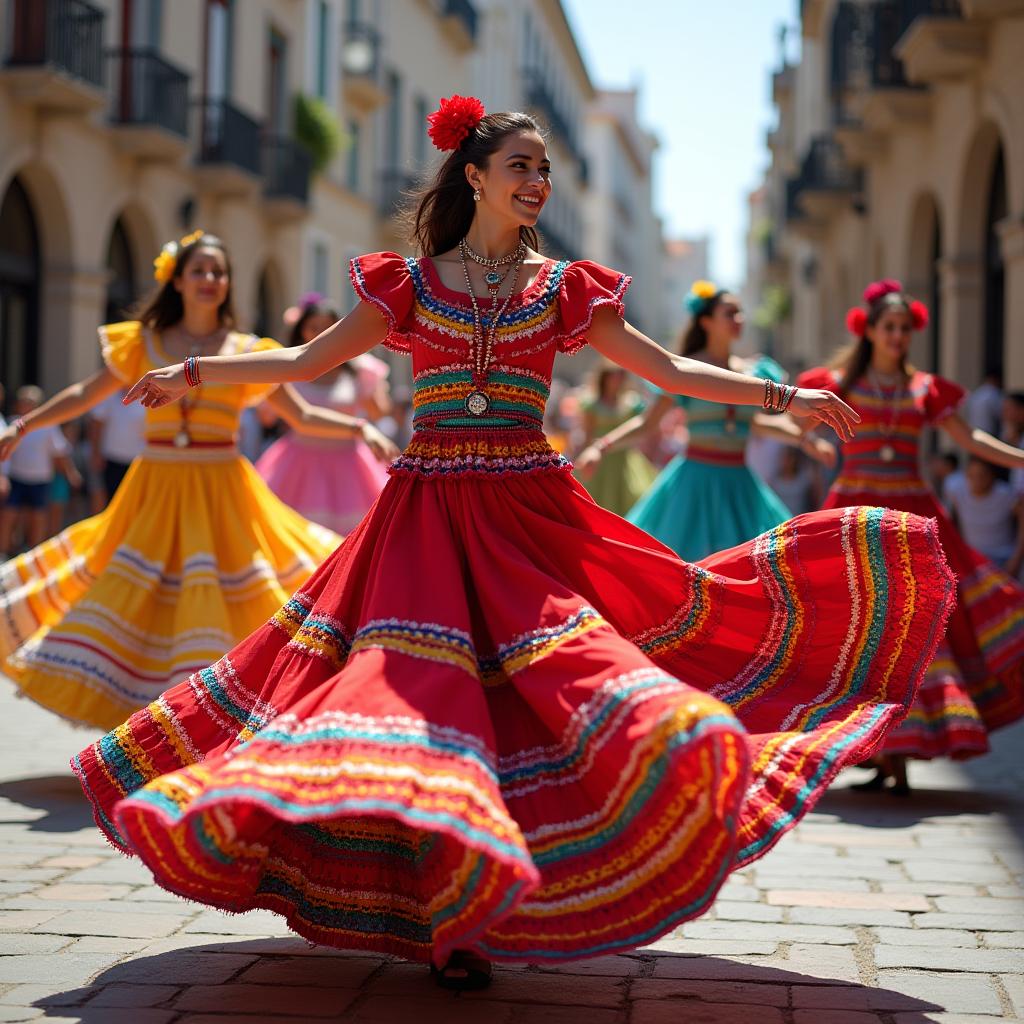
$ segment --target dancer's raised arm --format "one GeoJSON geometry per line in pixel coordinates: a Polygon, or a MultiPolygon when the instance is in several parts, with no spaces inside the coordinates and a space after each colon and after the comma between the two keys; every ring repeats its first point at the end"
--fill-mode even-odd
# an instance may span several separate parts
{"type": "MultiPolygon", "coordinates": [[[[371,349],[384,339],[386,327],[383,315],[369,303],[359,302],[353,311],[308,343],[294,347],[235,355],[202,357],[197,363],[201,381],[208,383],[280,383],[314,380],[333,368],[371,349]]],[[[125,405],[138,400],[146,407],[158,407],[180,399],[188,390],[183,362],[147,372],[127,393],[124,399],[125,405]]]]}
{"type": "MultiPolygon", "coordinates": [[[[613,310],[606,307],[595,311],[588,339],[593,348],[620,365],[653,383],[665,391],[727,404],[762,406],[769,391],[764,380],[671,353],[618,317],[613,310]]],[[[829,391],[799,388],[788,403],[787,410],[792,416],[825,422],[842,438],[848,440],[853,436],[853,428],[861,417],[837,395],[829,391]]]]}

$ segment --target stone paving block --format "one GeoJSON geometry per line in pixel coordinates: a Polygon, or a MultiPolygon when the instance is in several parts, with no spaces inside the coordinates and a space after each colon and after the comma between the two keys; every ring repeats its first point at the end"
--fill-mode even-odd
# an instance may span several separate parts
{"type": "Polygon", "coordinates": [[[4,902],[0,911],[15,910],[44,911],[52,913],[67,910],[136,916],[145,914],[178,915],[184,922],[196,916],[200,912],[196,906],[179,899],[176,904],[160,902],[134,902],[111,900],[40,900],[37,893],[24,896],[14,897],[4,902]]]}
{"type": "Polygon", "coordinates": [[[282,918],[267,911],[256,910],[243,914],[230,914],[213,911],[204,911],[183,930],[187,933],[195,932],[208,934],[270,936],[290,934],[282,918]]]}
{"type": "Polygon", "coordinates": [[[884,835],[876,835],[874,829],[867,833],[862,828],[854,826],[840,827],[821,826],[805,823],[800,829],[793,833],[793,837],[801,843],[853,848],[870,847],[903,850],[916,848],[914,837],[908,832],[893,831],[884,835]]]}
{"type": "Polygon", "coordinates": [[[60,877],[62,873],[59,869],[48,869],[33,867],[9,867],[4,870],[4,878],[11,882],[47,882],[60,877]]]}
{"type": "Polygon", "coordinates": [[[852,950],[848,947],[795,944],[788,949],[788,955],[780,954],[770,956],[748,957],[677,956],[659,958],[655,963],[654,978],[763,982],[788,985],[814,985],[836,981],[856,983],[860,981],[860,973],[852,950]]]}
{"type": "MultiPolygon", "coordinates": [[[[561,975],[590,975],[598,977],[613,977],[618,978],[635,977],[639,975],[644,965],[640,958],[622,955],[601,957],[555,965],[538,965],[535,969],[541,973],[561,975]]],[[[516,965],[502,965],[503,970],[516,965]]]]}
{"type": "MultiPolygon", "coordinates": [[[[56,962],[52,955],[40,954],[0,957],[0,983],[49,983],[53,981],[56,969],[56,962]]],[[[59,967],[60,986],[70,988],[82,986],[121,958],[116,954],[72,954],[66,952],[60,956],[59,967]]]]}
{"type": "Polygon", "coordinates": [[[552,1006],[543,1006],[536,1004],[512,1004],[510,1024],[625,1024],[627,1011],[604,1008],[552,1006]]]}
{"type": "MultiPolygon", "coordinates": [[[[639,1000],[631,1004],[630,1024],[752,1024],[751,1008],[732,1004],[715,1005],[704,1003],[646,1000],[639,1000]]],[[[757,1024],[783,1024],[784,1018],[780,1010],[773,1007],[762,1007],[757,1010],[757,1024]]]]}
{"type": "Polygon", "coordinates": [[[89,1002],[89,1008],[92,1009],[100,1006],[124,1008],[138,1007],[142,1008],[151,1007],[169,1000],[178,995],[181,990],[178,986],[160,985],[112,984],[102,988],[89,1002]]]}
{"type": "MultiPolygon", "coordinates": [[[[410,1022],[420,1024],[513,1024],[514,1004],[494,1000],[480,1001],[463,1001],[448,993],[439,993],[448,998],[427,1000],[391,995],[373,996],[361,1000],[345,1014],[345,1024],[392,1024],[410,1022]]],[[[190,1018],[186,1024],[230,1024],[223,1017],[213,1018],[190,1018]]],[[[587,1020],[596,1021],[597,1010],[588,1007],[587,1020]]],[[[245,1024],[267,1024],[264,1017],[245,1024]]]]}
{"type": "Polygon", "coordinates": [[[881,944],[898,945],[977,948],[979,944],[975,935],[971,932],[960,930],[937,929],[893,928],[881,928],[871,929],[881,944]]]}
{"type": "Polygon", "coordinates": [[[911,881],[928,881],[959,882],[976,885],[1005,884],[1011,879],[1006,869],[996,864],[988,864],[949,862],[937,860],[908,860],[904,864],[904,868],[911,881]]]}
{"type": "Polygon", "coordinates": [[[735,956],[770,955],[776,952],[779,945],[778,941],[750,940],[721,940],[702,938],[688,938],[675,933],[662,937],[649,946],[642,948],[642,952],[656,952],[695,955],[718,956],[735,956]]]}
{"type": "MultiPolygon", "coordinates": [[[[625,981],[621,978],[527,972],[515,972],[496,970],[490,988],[480,993],[464,993],[459,997],[465,1000],[482,999],[502,1001],[577,1006],[593,1006],[619,1009],[625,1006],[625,981]]],[[[395,969],[387,966],[380,976],[371,983],[370,992],[394,991],[392,985],[399,975],[390,973],[395,969]]]]}
{"type": "Polygon", "coordinates": [[[42,924],[56,916],[60,911],[56,909],[49,909],[38,911],[0,910],[0,932],[21,932],[42,924]]]}
{"type": "Polygon", "coordinates": [[[704,938],[733,940],[740,939],[786,942],[810,942],[839,945],[854,944],[858,941],[855,933],[847,928],[805,925],[767,924],[742,922],[694,921],[683,926],[684,936],[697,939],[704,938]]]}
{"type": "Polygon", "coordinates": [[[1024,949],[1024,932],[1019,931],[1015,932],[989,932],[984,934],[984,946],[988,948],[1001,948],[1024,949]]]}
{"type": "Polygon", "coordinates": [[[329,947],[312,945],[295,935],[267,938],[215,935],[195,933],[179,933],[167,938],[146,942],[142,953],[148,956],[179,951],[216,954],[235,953],[253,957],[266,956],[279,957],[283,956],[342,957],[354,955],[329,947]]]}
{"type": "MultiPolygon", "coordinates": [[[[929,1012],[925,1020],[931,1024],[994,1024],[1002,1018],[970,1013],[953,1013],[929,1012]]],[[[914,1013],[900,1013],[892,1017],[893,1024],[922,1024],[922,1018],[920,1014],[914,1013]]]]}
{"type": "Polygon", "coordinates": [[[320,957],[292,957],[288,958],[260,958],[237,979],[242,983],[265,984],[292,986],[300,985],[329,988],[358,988],[381,966],[381,961],[369,958],[341,957],[334,958],[320,957]]]}
{"type": "Polygon", "coordinates": [[[923,914],[917,914],[912,917],[913,926],[917,928],[942,928],[978,931],[1015,931],[1019,929],[1019,919],[1013,916],[989,915],[982,913],[975,914],[932,912],[923,914]]]}
{"type": "Polygon", "coordinates": [[[27,882],[12,882],[0,881],[0,896],[13,896],[20,895],[31,892],[37,888],[37,883],[27,882]]]}
{"type": "Polygon", "coordinates": [[[78,870],[66,875],[62,881],[77,884],[91,883],[106,884],[153,884],[153,877],[150,871],[137,859],[118,856],[91,867],[78,870]]]}
{"type": "Polygon", "coordinates": [[[793,1024],[878,1024],[879,1018],[875,1013],[833,1009],[828,1011],[824,1016],[820,1010],[796,1010],[792,1015],[793,1024]]]}
{"type": "Polygon", "coordinates": [[[858,893],[802,889],[779,889],[767,891],[766,897],[767,903],[778,906],[836,908],[914,912],[927,912],[931,905],[924,896],[911,894],[866,892],[858,893]]]}
{"type": "Polygon", "coordinates": [[[120,953],[125,956],[141,952],[149,944],[147,939],[132,939],[119,937],[97,936],[82,936],[74,939],[68,948],[68,952],[95,953],[120,953]]]}
{"type": "Polygon", "coordinates": [[[925,896],[954,896],[975,897],[979,895],[978,886],[969,884],[938,881],[903,881],[899,882],[886,882],[880,883],[881,892],[890,893],[919,894],[925,896]]]}
{"type": "Polygon", "coordinates": [[[911,924],[911,916],[904,912],[885,910],[874,910],[794,906],[788,910],[788,923],[836,926],[910,928],[911,924]]]}
{"type": "Polygon", "coordinates": [[[177,895],[155,885],[148,885],[135,888],[123,898],[127,901],[134,903],[156,903],[173,904],[185,907],[190,906],[187,902],[177,895]]]}
{"type": "Polygon", "coordinates": [[[173,1005],[176,1010],[229,1013],[261,1013],[267,1016],[299,1012],[309,1018],[337,1018],[355,998],[356,992],[350,989],[271,985],[253,985],[234,983],[225,985],[193,985],[181,992],[173,1005]]]}
{"type": "Polygon", "coordinates": [[[72,940],[64,936],[42,935],[27,933],[6,933],[0,933],[0,956],[24,954],[37,954],[54,953],[70,944],[72,940]]]}
{"type": "Polygon", "coordinates": [[[884,990],[915,998],[934,1007],[939,1011],[997,1014],[1001,1012],[1001,1003],[990,979],[976,974],[902,970],[904,971],[881,971],[878,976],[879,992],[873,997],[871,1005],[877,1009],[900,1010],[908,1009],[884,995],[884,990]]]}
{"type": "Polygon", "coordinates": [[[95,856],[76,854],[63,854],[40,861],[39,866],[45,868],[74,869],[81,869],[93,867],[104,862],[105,858],[95,856]]]}
{"type": "Polygon", "coordinates": [[[867,880],[855,877],[839,878],[827,878],[801,872],[796,871],[786,874],[774,874],[759,873],[757,877],[757,886],[764,890],[793,890],[798,889],[837,892],[871,892],[871,886],[867,880]]]}
{"type": "Polygon", "coordinates": [[[37,1007],[22,1007],[6,1006],[0,1005],[0,1022],[4,1022],[4,1024],[17,1024],[20,1022],[38,1020],[44,1016],[45,1010],[37,1007]]]}
{"type": "Polygon", "coordinates": [[[148,914],[132,915],[99,911],[64,911],[55,917],[31,930],[37,932],[56,933],[66,935],[93,935],[132,938],[157,938],[169,935],[179,930],[184,922],[180,916],[148,914]]]}
{"type": "Polygon", "coordinates": [[[986,887],[990,896],[998,898],[1019,898],[1021,894],[1021,890],[1019,885],[992,885],[986,887]]]}
{"type": "Polygon", "coordinates": [[[655,979],[635,980],[630,989],[630,1000],[653,999],[693,1000],[716,1004],[743,1004],[784,1007],[788,1005],[788,992],[785,984],[777,985],[703,980],[671,979],[655,979]]]}
{"type": "MultiPolygon", "coordinates": [[[[175,1010],[147,1008],[123,1008],[101,1007],[93,1008],[87,1006],[81,1009],[73,1011],[74,1016],[46,1017],[47,1024],[171,1024],[181,1019],[179,1013],[175,1010]]],[[[226,1020],[222,1016],[221,1023],[226,1020]]]]}
{"type": "Polygon", "coordinates": [[[75,901],[111,901],[123,898],[132,892],[132,887],[128,885],[73,883],[60,882],[37,889],[35,893],[35,898],[42,900],[75,901]]]}
{"type": "Polygon", "coordinates": [[[781,908],[760,903],[740,902],[732,902],[719,900],[714,903],[715,918],[719,920],[740,921],[749,921],[767,923],[780,923],[783,919],[783,912],[781,908]]]}
{"type": "Polygon", "coordinates": [[[978,914],[1013,917],[1018,921],[1024,918],[1024,899],[1004,899],[973,897],[938,897],[935,901],[936,906],[939,911],[951,913],[978,914]]]}
{"type": "MultiPolygon", "coordinates": [[[[179,1018],[180,1024],[271,1024],[271,1019],[262,1014],[255,1015],[249,1014],[233,1014],[226,1016],[222,1014],[189,1013],[183,1017],[179,1018]]],[[[282,1022],[282,1024],[309,1024],[309,1018],[304,1016],[284,1015],[276,1014],[272,1019],[273,1023],[282,1022]]],[[[347,1022],[353,1019],[347,1013],[342,1019],[347,1022]]]]}
{"type": "Polygon", "coordinates": [[[155,956],[142,955],[118,964],[102,976],[102,984],[124,983],[133,984],[206,985],[223,985],[256,961],[256,957],[233,953],[212,955],[208,953],[191,953],[186,950],[155,956]]]}
{"type": "Polygon", "coordinates": [[[832,1011],[852,1012],[870,1012],[918,1009],[925,1010],[936,1005],[898,992],[853,985],[837,986],[822,986],[802,985],[792,987],[792,1006],[799,1009],[812,1010],[830,1016],[832,1011]]]}
{"type": "Polygon", "coordinates": [[[760,902],[761,894],[757,887],[751,884],[734,884],[727,882],[719,892],[718,900],[734,902],[760,902]]]}
{"type": "Polygon", "coordinates": [[[879,968],[919,968],[931,971],[948,971],[990,973],[1012,973],[1024,970],[1024,951],[980,949],[940,949],[925,947],[879,945],[874,948],[875,962],[879,968]]]}
{"type": "Polygon", "coordinates": [[[1008,996],[1016,1014],[1024,1018],[1024,977],[1020,974],[1013,975],[1001,975],[999,979],[1008,996]]]}
{"type": "Polygon", "coordinates": [[[858,983],[862,980],[860,970],[853,951],[850,947],[832,946],[822,946],[811,944],[795,943],[789,946],[786,958],[779,961],[779,967],[794,973],[797,977],[792,983],[819,984],[823,981],[843,981],[851,983],[858,983]]]}

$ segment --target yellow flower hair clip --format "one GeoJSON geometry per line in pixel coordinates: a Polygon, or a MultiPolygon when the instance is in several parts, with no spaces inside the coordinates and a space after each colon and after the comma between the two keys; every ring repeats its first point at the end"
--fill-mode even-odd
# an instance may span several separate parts
{"type": "Polygon", "coordinates": [[[154,259],[154,279],[161,284],[166,284],[173,278],[180,250],[200,240],[205,234],[204,229],[198,229],[176,241],[166,242],[159,255],[154,259]]]}
{"type": "Polygon", "coordinates": [[[710,281],[702,279],[694,282],[684,300],[684,306],[691,315],[695,317],[702,314],[706,305],[718,292],[718,288],[710,281]]]}

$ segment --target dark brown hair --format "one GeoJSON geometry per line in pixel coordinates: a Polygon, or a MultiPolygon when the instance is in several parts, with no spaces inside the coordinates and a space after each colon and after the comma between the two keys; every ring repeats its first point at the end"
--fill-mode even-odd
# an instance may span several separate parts
{"type": "Polygon", "coordinates": [[[292,327],[287,340],[287,347],[293,347],[303,344],[303,329],[308,321],[315,317],[328,317],[334,322],[341,320],[341,315],[335,307],[326,303],[310,303],[302,307],[302,312],[299,318],[292,327]]]}
{"type": "MultiPolygon", "coordinates": [[[[842,377],[838,394],[844,398],[860,378],[864,376],[871,362],[872,350],[872,343],[863,332],[858,338],[844,346],[835,354],[829,364],[830,368],[842,370],[842,377]]],[[[889,292],[878,299],[868,307],[866,324],[873,327],[887,311],[898,310],[904,312],[909,316],[912,298],[903,292],[889,292]]],[[[901,368],[905,374],[911,373],[913,368],[904,357],[901,368]]]]}
{"type": "Polygon", "coordinates": [[[153,292],[142,304],[135,316],[144,326],[156,330],[163,330],[180,322],[184,314],[184,307],[181,295],[173,283],[180,278],[193,254],[199,249],[214,248],[223,254],[228,276],[228,291],[218,310],[219,321],[222,326],[233,327],[237,324],[233,306],[231,261],[224,242],[215,235],[205,234],[177,251],[173,276],[153,292]]]}
{"type": "Polygon", "coordinates": [[[703,318],[712,315],[725,296],[729,293],[724,289],[718,289],[706,302],[699,313],[694,315],[683,333],[680,345],[680,355],[689,356],[705,348],[708,340],[707,331],[702,322],[703,318]]]}
{"type": "MultiPolygon", "coordinates": [[[[443,163],[432,180],[411,198],[411,212],[407,215],[411,239],[423,255],[432,257],[453,249],[468,232],[474,215],[473,191],[466,178],[465,169],[469,163],[486,170],[490,158],[503,144],[510,135],[526,132],[541,133],[538,124],[530,115],[520,112],[500,112],[486,115],[443,163]]],[[[534,227],[520,227],[520,239],[532,249],[539,251],[539,237],[534,227]]]]}

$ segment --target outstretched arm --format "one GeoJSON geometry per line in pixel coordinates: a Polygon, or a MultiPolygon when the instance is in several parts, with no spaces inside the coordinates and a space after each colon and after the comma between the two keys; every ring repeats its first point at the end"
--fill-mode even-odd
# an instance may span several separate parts
{"type": "Polygon", "coordinates": [[[967,451],[985,460],[1010,469],[1024,468],[1024,450],[1002,442],[988,433],[977,428],[971,428],[959,415],[954,413],[943,420],[939,424],[957,444],[967,451]]]}
{"type": "Polygon", "coordinates": [[[366,442],[378,459],[390,461],[399,455],[397,447],[368,421],[330,409],[321,407],[308,402],[288,384],[275,389],[266,400],[284,421],[298,433],[332,439],[346,439],[359,436],[366,442]]]}
{"type": "Polygon", "coordinates": [[[580,452],[575,462],[575,469],[581,478],[586,479],[591,475],[605,453],[627,446],[637,437],[646,437],[657,429],[662,419],[672,409],[673,401],[671,396],[661,395],[644,410],[613,429],[595,441],[589,442],[580,452]]]}
{"type": "Polygon", "coordinates": [[[751,433],[758,436],[772,438],[789,446],[799,448],[810,457],[830,468],[835,466],[837,459],[836,447],[828,441],[804,430],[786,414],[771,416],[757,413],[751,425],[751,433]]]}
{"type": "MultiPolygon", "coordinates": [[[[83,381],[70,385],[22,418],[25,433],[51,426],[59,426],[84,414],[122,386],[122,382],[108,369],[104,368],[83,381]]],[[[23,433],[16,428],[17,421],[0,432],[0,460],[7,459],[16,446],[23,433]]]]}
{"type": "MultiPolygon", "coordinates": [[[[613,361],[671,393],[687,395],[724,404],[761,406],[764,394],[763,380],[671,353],[622,320],[610,308],[604,307],[596,311],[588,337],[592,347],[613,361]]],[[[828,423],[844,441],[853,436],[853,426],[861,417],[833,392],[800,388],[788,408],[792,416],[828,423]]]]}
{"type": "MultiPolygon", "coordinates": [[[[203,357],[199,366],[202,380],[209,383],[282,383],[314,380],[336,366],[374,347],[385,338],[386,326],[383,314],[367,302],[360,302],[353,311],[311,341],[295,347],[227,356],[203,357]]],[[[125,405],[137,400],[147,407],[157,407],[180,399],[188,389],[184,376],[184,366],[180,363],[148,373],[129,390],[124,399],[125,405]]]]}

